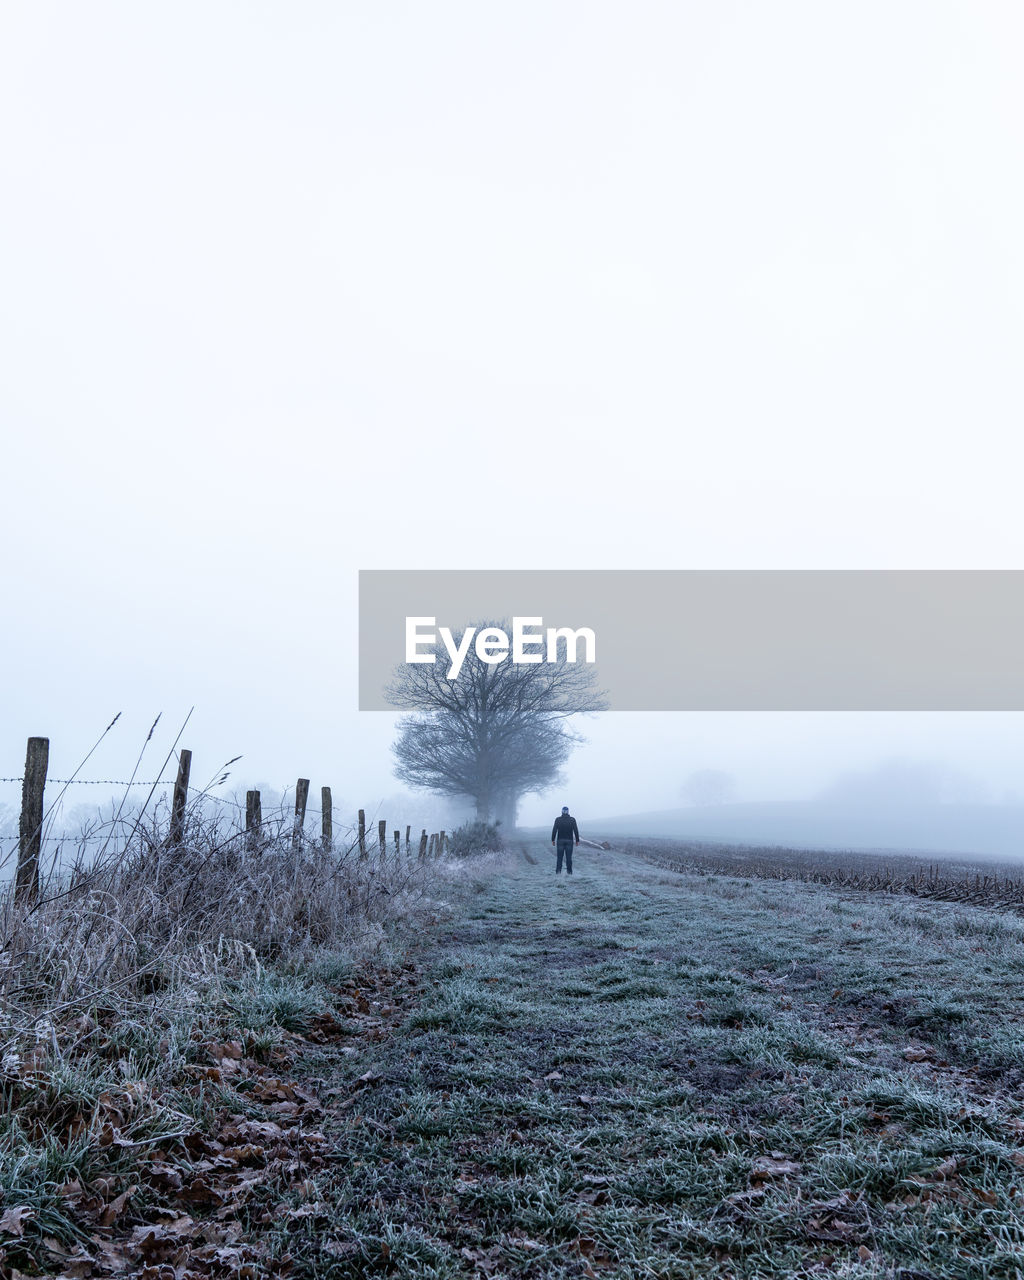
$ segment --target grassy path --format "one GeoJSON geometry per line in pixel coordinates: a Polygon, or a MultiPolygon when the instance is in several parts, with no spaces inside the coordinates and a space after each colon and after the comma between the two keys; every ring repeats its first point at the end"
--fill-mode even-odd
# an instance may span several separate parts
{"type": "Polygon", "coordinates": [[[1024,1034],[1021,1030],[1024,923],[978,910],[720,877],[676,877],[615,853],[580,851],[574,879],[555,878],[549,849],[541,844],[479,880],[460,917],[423,944],[423,996],[390,1040],[330,1066],[332,1166],[279,1231],[299,1276],[642,1277],[819,1275],[971,1278],[1024,1276],[1024,1223],[1017,1207],[1017,1181],[1024,1176],[1024,1034]]]}

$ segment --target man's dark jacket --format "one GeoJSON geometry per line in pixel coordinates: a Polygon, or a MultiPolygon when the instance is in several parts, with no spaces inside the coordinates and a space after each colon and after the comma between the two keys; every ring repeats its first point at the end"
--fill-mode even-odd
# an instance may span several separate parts
{"type": "Polygon", "coordinates": [[[568,814],[561,814],[555,820],[553,825],[551,839],[566,843],[571,842],[575,837],[575,843],[579,843],[579,833],[576,819],[568,814]]]}

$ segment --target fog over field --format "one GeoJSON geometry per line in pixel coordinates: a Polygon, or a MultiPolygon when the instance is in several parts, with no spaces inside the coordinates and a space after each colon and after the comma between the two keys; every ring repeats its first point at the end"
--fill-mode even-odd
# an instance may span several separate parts
{"type": "Polygon", "coordinates": [[[780,846],[827,850],[902,850],[922,853],[983,855],[1018,860],[1024,869],[1024,806],[925,805],[840,807],[816,802],[805,803],[769,803],[678,809],[592,819],[590,829],[599,834],[671,837],[732,844],[780,846]]]}
{"type": "MultiPolygon", "coordinates": [[[[164,713],[137,776],[151,780],[193,706],[184,738],[203,784],[240,753],[220,794],[331,784],[337,806],[418,824],[438,801],[402,799],[390,766],[395,717],[356,709],[356,574],[360,568],[1019,568],[1024,554],[1014,441],[1021,421],[1022,181],[1019,152],[1021,12],[951,3],[737,6],[339,6],[132,5],[8,4],[0,21],[0,136],[6,197],[0,204],[3,469],[0,778],[18,778],[30,734],[51,738],[50,775],[68,778],[117,711],[124,714],[81,776],[127,779],[155,716],[164,713]]],[[[641,813],[647,826],[774,839],[1010,850],[1018,846],[1024,779],[1024,715],[920,714],[603,714],[585,719],[562,785],[522,802],[520,821],[543,824],[567,802],[584,824],[641,813]],[[928,795],[841,797],[845,777],[888,769],[892,760],[945,781],[928,795]],[[728,807],[695,805],[680,790],[702,769],[730,775],[728,807]]],[[[64,797],[67,813],[120,792],[77,786],[64,797]]],[[[637,662],[658,617],[635,618],[637,662]]],[[[0,782],[9,830],[19,784],[0,782]]]]}
{"type": "Polygon", "coordinates": [[[0,1274],[317,1280],[702,1276],[1021,1280],[1024,1243],[1024,585],[1021,443],[1024,333],[1024,5],[947,0],[481,3],[2,0],[0,26],[0,1274]],[[429,618],[466,652],[457,683],[404,647],[429,618]],[[493,659],[534,614],[551,627],[542,664],[493,659]],[[472,569],[467,605],[404,597],[472,569]],[[594,666],[549,660],[548,646],[594,630],[594,666]],[[558,585],[544,603],[516,599],[505,570],[558,585]],[[406,698],[360,712],[389,677],[406,698]]]}

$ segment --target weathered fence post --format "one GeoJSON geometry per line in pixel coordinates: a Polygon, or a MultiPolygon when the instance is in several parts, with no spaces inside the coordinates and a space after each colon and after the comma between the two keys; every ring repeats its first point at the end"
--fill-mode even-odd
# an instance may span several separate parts
{"type": "Polygon", "coordinates": [[[381,855],[385,854],[386,850],[386,819],[380,819],[378,825],[378,842],[381,855]]]}
{"type": "Polygon", "coordinates": [[[396,857],[400,852],[400,830],[395,830],[393,834],[394,838],[395,849],[396,857]]]}
{"type": "Polygon", "coordinates": [[[423,827],[420,839],[418,853],[419,860],[423,860],[427,854],[428,838],[426,829],[423,827]]]}
{"type": "Polygon", "coordinates": [[[436,843],[437,838],[436,833],[432,833],[429,838],[428,857],[433,857],[435,853],[436,843]]]}
{"type": "Polygon", "coordinates": [[[192,754],[190,750],[182,749],[179,755],[178,771],[174,786],[169,837],[169,843],[173,846],[179,845],[183,839],[185,811],[186,807],[192,754]]]}
{"type": "Polygon", "coordinates": [[[332,794],[330,786],[322,786],[321,791],[322,839],[322,845],[325,850],[331,850],[333,842],[332,803],[332,794]]]}
{"type": "Polygon", "coordinates": [[[49,738],[34,737],[28,739],[25,769],[23,780],[22,804],[19,829],[19,853],[15,885],[15,901],[33,906],[39,898],[39,866],[43,817],[43,798],[48,762],[49,738]]]}
{"type": "Polygon", "coordinates": [[[292,840],[292,849],[296,851],[300,848],[308,798],[309,779],[298,778],[296,788],[295,813],[292,840]]]}
{"type": "Polygon", "coordinates": [[[405,846],[408,851],[411,846],[411,824],[406,826],[405,842],[405,846]]]}
{"type": "Polygon", "coordinates": [[[246,822],[247,844],[250,849],[254,848],[260,839],[262,819],[261,808],[261,795],[259,790],[248,790],[246,794],[246,822]]]}
{"type": "Polygon", "coordinates": [[[358,815],[358,845],[360,858],[364,858],[367,856],[366,841],[366,834],[365,811],[359,808],[358,815]]]}
{"type": "Polygon", "coordinates": [[[446,833],[443,829],[440,833],[438,847],[438,855],[440,856],[444,851],[446,839],[446,833]]]}

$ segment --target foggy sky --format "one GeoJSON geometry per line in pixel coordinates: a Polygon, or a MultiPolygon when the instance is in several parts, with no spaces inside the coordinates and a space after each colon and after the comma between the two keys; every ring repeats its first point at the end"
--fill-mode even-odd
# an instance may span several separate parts
{"type": "MultiPolygon", "coordinates": [[[[97,756],[95,777],[127,777],[156,713],[165,713],[150,753],[158,763],[193,704],[186,738],[203,779],[240,752],[232,782],[284,786],[302,773],[355,808],[390,794],[391,716],[356,712],[356,570],[366,568],[1020,568],[1024,546],[1015,437],[1021,420],[1022,245],[1020,10],[1006,4],[437,4],[14,3],[0,13],[0,275],[3,575],[0,776],[20,774],[28,734],[51,736],[53,776],[66,776],[119,709],[123,719],[97,756]]],[[[996,798],[1024,778],[1023,723],[1018,715],[615,715],[588,722],[566,786],[524,806],[523,819],[541,821],[563,804],[606,815],[677,805],[680,780],[701,766],[734,772],[742,799],[805,798],[843,772],[896,756],[940,760],[982,779],[996,798]]]]}

